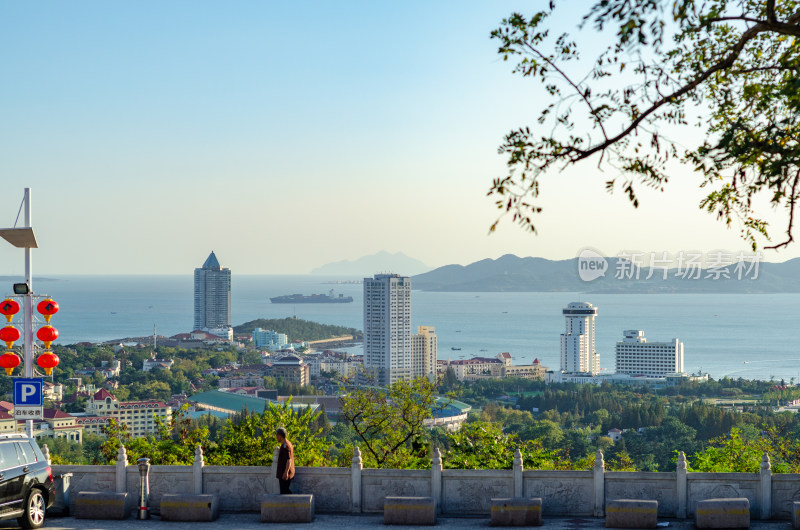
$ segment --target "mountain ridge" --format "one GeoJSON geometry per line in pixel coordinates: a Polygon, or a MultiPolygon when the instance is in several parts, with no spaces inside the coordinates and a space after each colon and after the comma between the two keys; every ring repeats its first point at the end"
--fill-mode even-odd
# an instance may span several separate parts
{"type": "Polygon", "coordinates": [[[666,280],[662,268],[636,267],[627,260],[615,257],[605,258],[608,264],[606,275],[589,282],[581,280],[578,273],[578,258],[562,260],[552,260],[536,257],[520,257],[509,253],[496,259],[483,259],[467,265],[446,265],[412,277],[414,289],[428,291],[457,292],[581,292],[603,294],[626,293],[749,293],[758,294],[800,292],[800,257],[778,263],[758,262],[758,276],[754,279],[744,274],[739,280],[735,271],[735,263],[723,268],[729,278],[714,279],[708,269],[702,269],[699,279],[682,278],[676,268],[668,269],[666,280]],[[638,279],[618,277],[621,270],[630,271],[632,276],[638,275],[638,279]]]}
{"type": "Polygon", "coordinates": [[[312,270],[309,274],[316,275],[343,276],[369,276],[381,272],[401,272],[406,275],[414,275],[430,271],[431,267],[416,259],[408,256],[401,252],[392,253],[385,251],[381,251],[374,254],[363,256],[355,260],[342,260],[325,264],[312,270]]]}

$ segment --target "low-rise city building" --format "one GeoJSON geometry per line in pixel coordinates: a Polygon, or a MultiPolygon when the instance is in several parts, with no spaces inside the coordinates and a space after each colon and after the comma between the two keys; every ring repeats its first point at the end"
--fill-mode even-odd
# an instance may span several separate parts
{"type": "Polygon", "coordinates": [[[86,409],[87,416],[103,416],[113,418],[127,426],[129,432],[135,437],[142,436],[156,432],[157,428],[156,418],[166,422],[170,420],[172,413],[172,408],[160,401],[137,401],[121,402],[105,389],[101,389],[87,400],[86,409]]]}
{"type": "Polygon", "coordinates": [[[273,377],[280,378],[288,382],[295,383],[301,386],[305,386],[310,384],[310,370],[308,365],[299,357],[293,353],[272,361],[271,374],[273,377]]]}
{"type": "MultiPolygon", "coordinates": [[[[84,429],[83,425],[79,424],[76,417],[72,415],[59,410],[48,408],[43,409],[43,419],[33,421],[33,434],[36,439],[47,438],[62,438],[75,442],[82,443],[84,429]]],[[[17,421],[21,431],[24,429],[24,421],[17,421]]]]}
{"type": "Polygon", "coordinates": [[[288,345],[289,341],[287,335],[273,330],[265,330],[261,328],[255,328],[252,333],[252,340],[256,347],[257,348],[263,348],[272,351],[276,351],[282,349],[288,345]]]}
{"type": "Polygon", "coordinates": [[[142,371],[149,372],[155,370],[169,370],[174,365],[174,361],[170,359],[162,359],[150,358],[143,361],[142,371]]]}
{"type": "Polygon", "coordinates": [[[529,379],[544,380],[548,368],[541,364],[538,358],[536,358],[531,365],[512,365],[510,364],[501,366],[500,371],[500,376],[503,378],[510,378],[515,377],[529,379]]]}
{"type": "Polygon", "coordinates": [[[648,342],[642,330],[625,330],[623,336],[623,340],[617,342],[615,347],[616,359],[616,373],[637,376],[662,377],[670,374],[683,373],[684,345],[676,337],[669,342],[648,342]]]}
{"type": "Polygon", "coordinates": [[[437,372],[440,376],[445,373],[448,368],[452,368],[457,378],[463,381],[472,381],[480,379],[505,378],[519,377],[523,378],[544,380],[548,368],[540,364],[538,357],[531,365],[513,365],[511,353],[503,352],[494,357],[475,357],[471,359],[451,360],[437,360],[437,372]]]}

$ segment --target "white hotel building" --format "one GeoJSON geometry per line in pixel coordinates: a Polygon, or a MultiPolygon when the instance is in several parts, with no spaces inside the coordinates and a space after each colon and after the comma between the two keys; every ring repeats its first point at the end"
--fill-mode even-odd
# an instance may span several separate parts
{"type": "Polygon", "coordinates": [[[595,350],[595,318],[597,314],[597,308],[587,302],[572,302],[562,311],[566,321],[565,333],[561,335],[561,371],[567,373],[586,373],[594,375],[600,373],[600,356],[595,350]]]}
{"type": "Polygon", "coordinates": [[[683,372],[684,345],[676,338],[669,342],[647,342],[642,330],[626,330],[622,341],[616,343],[616,373],[637,376],[660,377],[683,372]]]}

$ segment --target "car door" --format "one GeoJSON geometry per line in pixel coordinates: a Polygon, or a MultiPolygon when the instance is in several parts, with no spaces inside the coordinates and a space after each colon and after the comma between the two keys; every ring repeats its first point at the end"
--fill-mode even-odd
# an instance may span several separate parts
{"type": "Polygon", "coordinates": [[[22,487],[24,479],[23,465],[21,464],[17,449],[13,440],[4,440],[0,442],[0,512],[20,509],[24,500],[20,498],[22,493],[22,487]]]}

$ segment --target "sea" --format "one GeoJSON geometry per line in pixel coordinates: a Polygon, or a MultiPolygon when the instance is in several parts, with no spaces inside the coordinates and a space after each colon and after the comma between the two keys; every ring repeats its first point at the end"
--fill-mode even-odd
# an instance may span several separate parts
{"type": "MultiPolygon", "coordinates": [[[[436,327],[440,359],[461,359],[510,352],[516,364],[527,364],[538,358],[545,367],[559,368],[560,335],[566,325],[560,310],[574,300],[589,302],[599,308],[596,320],[596,346],[603,370],[614,371],[614,346],[625,330],[642,329],[650,342],[678,338],[685,344],[684,369],[690,373],[708,373],[712,376],[800,382],[800,348],[797,339],[800,305],[797,294],[590,294],[559,292],[506,293],[502,292],[438,292],[412,291],[412,326],[429,325],[436,327]]],[[[193,330],[193,279],[192,275],[142,276],[57,276],[34,280],[34,292],[52,296],[61,306],[51,323],[61,332],[57,344],[71,344],[84,341],[95,342],[151,335],[155,332],[167,336],[193,330]]],[[[362,285],[355,283],[331,283],[356,280],[352,278],[332,278],[316,276],[234,275],[232,279],[232,324],[237,325],[254,319],[291,317],[363,329],[362,285]],[[351,304],[271,304],[269,298],[282,295],[327,293],[331,289],[355,299],[351,304]]],[[[349,352],[360,353],[358,345],[349,352]]]]}

